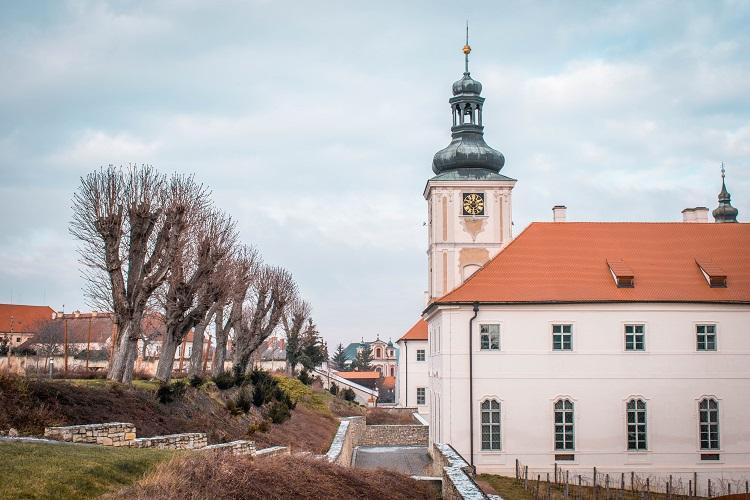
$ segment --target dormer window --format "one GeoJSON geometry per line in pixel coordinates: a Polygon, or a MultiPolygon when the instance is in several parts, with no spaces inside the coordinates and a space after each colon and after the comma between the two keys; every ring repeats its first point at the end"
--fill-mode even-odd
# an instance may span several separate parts
{"type": "Polygon", "coordinates": [[[700,259],[696,259],[696,263],[711,288],[727,288],[727,275],[719,266],[709,261],[700,259]]]}
{"type": "Polygon", "coordinates": [[[620,288],[634,288],[634,274],[631,268],[625,264],[623,260],[608,259],[607,262],[609,269],[617,287],[620,288]]]}

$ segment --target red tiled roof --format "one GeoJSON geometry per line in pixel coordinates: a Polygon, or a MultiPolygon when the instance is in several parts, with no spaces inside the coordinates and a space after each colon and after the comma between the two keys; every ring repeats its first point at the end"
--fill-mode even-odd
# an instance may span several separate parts
{"type": "Polygon", "coordinates": [[[415,325],[412,326],[398,341],[409,340],[428,340],[428,325],[424,320],[420,318],[415,325]]]}
{"type": "Polygon", "coordinates": [[[334,373],[343,378],[351,380],[364,379],[375,379],[380,378],[381,375],[380,372],[374,371],[354,371],[348,372],[344,371],[334,372],[334,373]]]}
{"type": "Polygon", "coordinates": [[[382,388],[387,389],[393,389],[395,388],[395,384],[396,378],[395,376],[384,376],[381,385],[382,388]]]}
{"type": "Polygon", "coordinates": [[[52,319],[52,316],[55,312],[51,307],[45,306],[6,304],[0,304],[0,332],[7,333],[11,331],[19,333],[36,333],[39,323],[52,319]]]}
{"type": "Polygon", "coordinates": [[[734,223],[559,223],[533,223],[502,251],[462,285],[432,304],[456,302],[470,303],[475,301],[520,303],[529,302],[693,302],[750,303],[750,224],[734,223]],[[634,274],[634,288],[617,288],[607,262],[620,261],[634,274]],[[710,288],[697,262],[708,262],[727,274],[727,288],[710,288]]]}

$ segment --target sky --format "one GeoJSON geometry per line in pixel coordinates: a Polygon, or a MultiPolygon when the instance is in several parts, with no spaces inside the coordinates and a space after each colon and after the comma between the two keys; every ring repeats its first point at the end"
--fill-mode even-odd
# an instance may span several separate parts
{"type": "Polygon", "coordinates": [[[87,310],[75,241],[68,231],[72,196],[83,175],[105,164],[149,163],[165,173],[190,172],[211,189],[216,204],[236,219],[242,241],[258,248],[267,262],[292,271],[328,345],[376,337],[396,340],[420,317],[427,280],[424,184],[431,176],[432,155],[450,142],[450,87],[463,73],[464,22],[470,22],[471,72],[483,84],[485,140],[507,157],[502,173],[519,180],[513,192],[514,234],[533,221],[550,221],[552,205],[567,204],[569,221],[679,221],[684,207],[717,206],[721,160],[727,164],[727,185],[741,221],[750,216],[750,8],[748,1],[558,2],[450,2],[90,1],[1,1],[0,8],[0,302],[50,305],[57,310],[87,310]]]}

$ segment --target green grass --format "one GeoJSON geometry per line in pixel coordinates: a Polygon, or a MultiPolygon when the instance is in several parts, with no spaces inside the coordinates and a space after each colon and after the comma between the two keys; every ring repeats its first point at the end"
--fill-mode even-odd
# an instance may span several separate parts
{"type": "Polygon", "coordinates": [[[110,447],[55,444],[16,443],[0,443],[0,463],[2,467],[0,474],[0,498],[5,499],[28,498],[51,498],[89,499],[131,484],[138,480],[158,463],[171,457],[175,452],[162,450],[114,448],[110,447]]]}
{"type": "Polygon", "coordinates": [[[532,492],[524,490],[523,485],[517,482],[511,477],[487,474],[481,474],[476,477],[480,481],[488,483],[504,500],[533,500],[534,496],[532,492]]]}
{"type": "MultiPolygon", "coordinates": [[[[106,379],[53,379],[54,382],[61,381],[75,386],[96,387],[108,387],[114,383],[106,379]]],[[[159,386],[159,382],[155,380],[132,380],[132,387],[137,389],[149,391],[156,391],[159,386]]]]}

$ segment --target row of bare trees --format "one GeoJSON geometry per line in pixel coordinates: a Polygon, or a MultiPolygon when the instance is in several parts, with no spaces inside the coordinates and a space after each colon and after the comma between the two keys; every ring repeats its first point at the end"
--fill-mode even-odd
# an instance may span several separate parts
{"type": "Polygon", "coordinates": [[[194,329],[193,346],[188,371],[192,376],[202,371],[206,332],[213,321],[215,333],[215,347],[212,371],[215,376],[223,371],[229,339],[233,336],[234,366],[243,373],[251,369],[250,356],[279,325],[292,304],[300,303],[297,287],[290,273],[283,268],[266,265],[255,248],[240,243],[235,222],[213,204],[208,189],[189,175],[164,176],[151,166],[108,167],[93,172],[84,177],[73,199],[73,218],[69,230],[80,242],[80,255],[88,285],[86,293],[94,307],[112,311],[118,332],[108,373],[108,379],[126,383],[131,382],[144,317],[155,309],[162,314],[166,328],[156,373],[158,380],[169,381],[176,351],[190,331],[194,329]]]}

